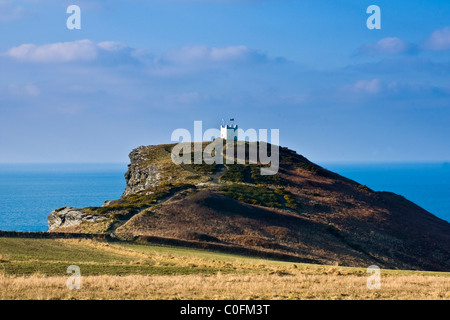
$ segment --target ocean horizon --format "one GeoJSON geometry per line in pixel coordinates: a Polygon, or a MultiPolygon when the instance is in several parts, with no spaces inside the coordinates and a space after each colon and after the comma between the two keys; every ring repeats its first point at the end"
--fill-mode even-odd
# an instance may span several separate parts
{"type": "Polygon", "coordinates": [[[450,223],[450,162],[418,162],[416,163],[408,162],[406,163],[322,163],[321,166],[359,183],[367,186],[375,191],[387,191],[396,193],[415,203],[436,216],[450,223]]]}
{"type": "MultiPolygon", "coordinates": [[[[66,206],[77,207],[100,206],[107,200],[119,199],[125,188],[125,180],[124,175],[127,169],[127,163],[104,163],[72,164],[68,163],[60,164],[42,163],[40,164],[0,164],[0,230],[9,231],[48,231],[47,216],[52,210],[66,206]]],[[[322,167],[363,184],[376,191],[390,191],[401,195],[442,219],[450,222],[450,163],[320,163],[322,167]]]]}
{"type": "Polygon", "coordinates": [[[127,163],[101,163],[81,164],[67,163],[61,164],[42,163],[38,164],[0,164],[0,230],[9,231],[48,231],[47,217],[52,210],[66,206],[81,208],[89,206],[100,206],[107,200],[119,199],[125,188],[125,182],[124,175],[127,169],[127,163]]]}

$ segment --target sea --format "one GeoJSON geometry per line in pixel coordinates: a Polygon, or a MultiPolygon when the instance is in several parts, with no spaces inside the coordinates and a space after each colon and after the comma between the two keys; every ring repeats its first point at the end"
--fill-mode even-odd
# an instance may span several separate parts
{"type": "MultiPolygon", "coordinates": [[[[52,210],[65,206],[77,207],[100,206],[107,200],[119,199],[125,188],[124,174],[127,169],[127,164],[123,163],[116,164],[0,164],[0,230],[9,231],[48,231],[47,217],[52,210]]],[[[360,164],[325,163],[320,165],[339,174],[366,185],[375,191],[390,191],[401,195],[414,202],[440,218],[450,222],[450,163],[360,164]]]]}
{"type": "Polygon", "coordinates": [[[112,200],[120,198],[125,188],[125,181],[124,174],[127,169],[127,164],[0,164],[0,230],[9,231],[48,231],[47,217],[52,210],[66,206],[81,208],[89,206],[100,206],[107,200],[112,200]]]}
{"type": "Polygon", "coordinates": [[[334,163],[322,164],[320,166],[365,185],[375,191],[389,191],[401,195],[442,219],[450,222],[450,162],[444,162],[442,163],[390,163],[338,164],[334,163]]]}

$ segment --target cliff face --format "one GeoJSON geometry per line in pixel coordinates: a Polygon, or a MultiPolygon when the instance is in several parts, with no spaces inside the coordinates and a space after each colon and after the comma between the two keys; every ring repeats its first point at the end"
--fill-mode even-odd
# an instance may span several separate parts
{"type": "Polygon", "coordinates": [[[100,231],[111,233],[120,238],[131,239],[138,237],[162,237],[227,246],[239,246],[268,253],[278,253],[298,258],[300,261],[366,267],[373,264],[386,268],[419,269],[450,271],[450,224],[440,219],[401,196],[386,192],[375,192],[353,181],[318,166],[291,150],[280,148],[280,169],[276,176],[260,176],[260,166],[252,164],[240,165],[174,165],[169,157],[173,145],[160,145],[137,148],[131,152],[129,169],[125,175],[127,186],[122,198],[108,203],[98,208],[70,209],[52,213],[51,226],[59,226],[58,231],[85,232],[93,225],[101,225],[100,231]],[[77,212],[77,223],[70,223],[73,211],[77,212]]]}
{"type": "Polygon", "coordinates": [[[157,165],[151,164],[146,163],[147,160],[145,156],[145,147],[141,146],[133,150],[129,155],[130,161],[128,168],[128,170],[125,175],[126,183],[126,188],[124,192],[123,197],[133,194],[137,193],[148,188],[158,186],[161,180],[161,175],[157,165]]]}

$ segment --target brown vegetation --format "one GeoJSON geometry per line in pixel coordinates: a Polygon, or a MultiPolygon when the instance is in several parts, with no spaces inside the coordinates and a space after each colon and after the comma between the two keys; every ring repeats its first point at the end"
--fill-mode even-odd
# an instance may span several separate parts
{"type": "MultiPolygon", "coordinates": [[[[268,260],[233,254],[226,254],[213,251],[188,248],[99,241],[79,239],[54,239],[0,238],[0,299],[450,299],[450,273],[443,273],[416,271],[381,270],[381,289],[367,289],[367,281],[370,275],[365,268],[356,268],[307,264],[268,260]],[[69,290],[66,285],[69,276],[66,272],[68,265],[79,265],[81,272],[81,289],[69,290]]],[[[245,241],[252,241],[251,236],[245,241]]]]}
{"type": "Polygon", "coordinates": [[[337,269],[331,269],[323,275],[313,275],[297,273],[253,275],[223,275],[219,274],[210,276],[199,275],[177,276],[87,276],[82,278],[82,286],[80,290],[67,290],[66,285],[67,277],[47,277],[43,276],[21,277],[5,277],[0,275],[0,299],[394,299],[450,299],[450,278],[444,278],[428,276],[382,276],[381,289],[377,290],[371,290],[366,287],[366,277],[341,274],[337,269]]]}
{"type": "MultiPolygon", "coordinates": [[[[280,148],[280,169],[276,176],[269,179],[258,175],[257,164],[227,165],[219,185],[210,175],[210,168],[202,169],[198,167],[186,169],[181,166],[170,171],[161,170],[161,186],[173,183],[184,183],[194,170],[199,180],[188,179],[190,186],[180,193],[150,205],[133,207],[125,197],[115,202],[132,209],[133,214],[107,231],[126,239],[148,236],[191,240],[237,246],[282,254],[292,255],[304,260],[325,264],[335,264],[351,266],[364,266],[375,264],[385,268],[415,269],[445,271],[450,271],[450,223],[440,219],[399,195],[387,192],[375,192],[363,185],[322,168],[287,148],[280,148]]],[[[149,165],[170,164],[170,149],[173,145],[140,147],[140,160],[130,166],[134,176],[139,176],[139,171],[149,165]]],[[[86,228],[82,225],[71,231],[86,232],[86,228]]],[[[131,196],[135,203],[141,203],[138,194],[131,196]]],[[[103,210],[109,211],[107,205],[103,210]]]]}

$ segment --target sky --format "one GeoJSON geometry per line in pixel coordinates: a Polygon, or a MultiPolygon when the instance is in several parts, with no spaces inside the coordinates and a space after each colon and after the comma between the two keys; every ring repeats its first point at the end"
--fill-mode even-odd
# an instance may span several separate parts
{"type": "Polygon", "coordinates": [[[280,143],[316,162],[450,162],[450,2],[441,0],[428,1],[342,0],[111,0],[107,1],[51,0],[0,0],[0,163],[67,162],[128,162],[128,154],[135,146],[171,143],[171,133],[179,127],[193,131],[194,120],[202,120],[204,129],[218,128],[223,119],[233,118],[242,129],[280,129],[280,143]],[[74,4],[81,8],[81,29],[68,30],[66,22],[68,18],[67,7],[74,4]],[[366,11],[371,4],[381,8],[381,29],[368,29],[366,22],[370,15],[366,11]]]}

